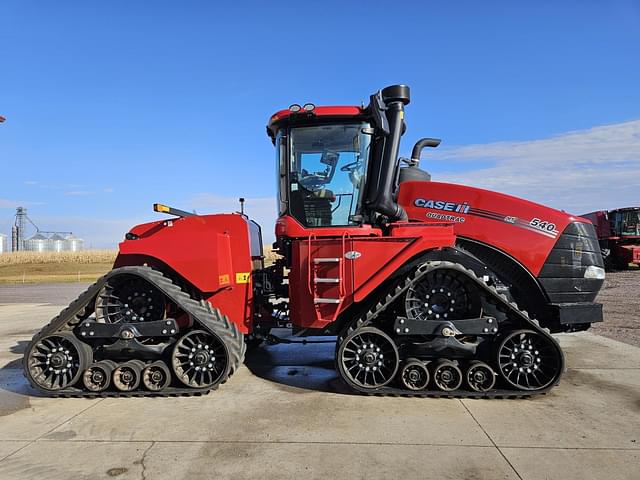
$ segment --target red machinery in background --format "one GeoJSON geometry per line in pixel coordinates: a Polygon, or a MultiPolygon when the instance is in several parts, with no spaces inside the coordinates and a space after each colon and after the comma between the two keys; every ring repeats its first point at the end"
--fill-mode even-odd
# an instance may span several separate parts
{"type": "Polygon", "coordinates": [[[606,267],[612,269],[625,269],[631,267],[640,268],[640,207],[630,207],[604,211],[597,211],[581,215],[594,223],[606,267]]]}
{"type": "Polygon", "coordinates": [[[290,327],[296,336],[323,335],[336,337],[335,363],[338,374],[354,391],[378,394],[512,397],[545,393],[557,383],[564,369],[564,355],[551,333],[583,330],[602,319],[602,308],[594,300],[604,280],[603,260],[593,225],[584,219],[507,195],[464,186],[435,182],[419,165],[422,149],[439,145],[439,140],[425,138],[415,143],[410,160],[398,158],[400,140],[406,128],[404,113],[410,99],[408,86],[393,85],[371,95],[369,106],[320,107],[296,104],[271,116],[266,130],[275,147],[278,172],[276,240],[274,247],[281,258],[265,267],[260,226],[243,214],[197,215],[157,204],[154,210],[173,216],[169,219],[136,226],[127,233],[112,271],[92,285],[34,337],[24,356],[25,374],[33,386],[46,393],[65,396],[176,395],[205,393],[227,380],[242,363],[246,348],[266,338],[277,341],[270,332],[275,327],[290,327]]]}

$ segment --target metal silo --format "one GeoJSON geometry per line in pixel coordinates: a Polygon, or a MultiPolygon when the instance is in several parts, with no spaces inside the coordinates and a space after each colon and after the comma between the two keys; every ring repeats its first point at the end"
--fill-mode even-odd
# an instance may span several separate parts
{"type": "Polygon", "coordinates": [[[7,236],[3,234],[0,234],[0,254],[7,252],[8,247],[7,236]]]}
{"type": "Polygon", "coordinates": [[[64,236],[57,233],[54,233],[50,238],[51,246],[51,250],[55,252],[60,252],[68,249],[67,245],[67,241],[64,236]]]}
{"type": "Polygon", "coordinates": [[[84,240],[77,237],[73,235],[69,235],[65,238],[66,246],[66,250],[71,251],[80,251],[84,249],[84,240]]]}
{"type": "Polygon", "coordinates": [[[45,236],[39,233],[37,233],[24,241],[24,248],[26,251],[45,252],[51,250],[51,243],[49,239],[45,236]]]}

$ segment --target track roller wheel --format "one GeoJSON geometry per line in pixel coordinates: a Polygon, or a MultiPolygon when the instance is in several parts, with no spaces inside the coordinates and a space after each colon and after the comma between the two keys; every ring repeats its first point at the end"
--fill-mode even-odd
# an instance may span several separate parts
{"type": "Polygon", "coordinates": [[[146,366],[142,372],[142,382],[145,388],[150,391],[160,391],[167,387],[171,382],[171,373],[166,364],[162,361],[156,361],[146,366]]]}
{"type": "Polygon", "coordinates": [[[463,377],[460,368],[453,362],[449,360],[439,360],[433,368],[433,379],[436,386],[440,390],[449,392],[456,390],[461,386],[463,377]]]}
{"type": "Polygon", "coordinates": [[[123,392],[130,392],[134,390],[139,386],[141,379],[141,374],[144,367],[144,362],[137,360],[131,360],[117,366],[113,372],[113,384],[116,389],[123,392]]]}
{"type": "Polygon", "coordinates": [[[396,375],[399,365],[399,354],[394,341],[382,331],[373,327],[365,327],[354,331],[350,334],[340,343],[337,353],[337,363],[340,374],[347,383],[361,389],[375,389],[388,384],[396,375]]]}
{"type": "Polygon", "coordinates": [[[45,336],[33,342],[30,349],[25,357],[25,371],[29,380],[39,388],[52,392],[64,389],[75,384],[83,372],[92,361],[92,350],[88,345],[82,342],[69,332],[63,332],[45,336]]]}
{"type": "Polygon", "coordinates": [[[83,383],[85,387],[88,390],[92,392],[100,392],[105,390],[110,386],[113,370],[118,366],[115,362],[108,360],[103,360],[89,366],[83,373],[83,383]]]}
{"type": "Polygon", "coordinates": [[[413,391],[422,390],[426,388],[429,382],[430,377],[429,372],[424,362],[417,359],[408,359],[402,368],[400,374],[400,379],[403,386],[408,389],[413,391]]]}
{"type": "Polygon", "coordinates": [[[217,336],[202,330],[194,330],[181,337],[176,343],[171,358],[172,368],[178,380],[189,387],[198,388],[205,388],[210,387],[218,382],[225,376],[228,369],[228,350],[224,342],[217,336]]]}
{"type": "Polygon", "coordinates": [[[517,330],[506,336],[499,345],[497,352],[499,370],[502,377],[507,383],[521,390],[535,391],[543,389],[555,382],[562,373],[563,363],[561,352],[553,340],[532,330],[517,330]]]}
{"type": "Polygon", "coordinates": [[[470,389],[477,392],[486,392],[490,390],[494,387],[496,374],[490,366],[483,362],[479,361],[472,361],[469,365],[466,374],[466,382],[470,389]]]}

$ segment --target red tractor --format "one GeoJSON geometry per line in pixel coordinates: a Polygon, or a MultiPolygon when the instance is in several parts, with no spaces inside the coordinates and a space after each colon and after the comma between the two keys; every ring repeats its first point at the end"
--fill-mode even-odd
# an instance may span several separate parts
{"type": "Polygon", "coordinates": [[[610,269],[626,269],[630,267],[640,268],[640,207],[631,207],[605,211],[598,211],[589,213],[581,216],[588,219],[594,224],[606,267],[610,269]]]}
{"type": "Polygon", "coordinates": [[[373,94],[367,107],[294,105],[271,116],[266,130],[274,145],[278,169],[278,215],[275,248],[281,257],[273,265],[265,267],[260,227],[244,214],[196,215],[156,204],[155,209],[173,218],[132,227],[121,244],[113,270],[92,285],[35,336],[25,352],[24,365],[27,378],[37,390],[58,396],[200,395],[227,381],[242,363],[247,347],[263,340],[278,341],[270,332],[275,327],[289,327],[297,336],[322,335],[336,337],[335,363],[338,374],[354,391],[370,394],[500,397],[527,396],[546,392],[558,382],[565,365],[562,351],[550,333],[584,330],[603,319],[601,305],[593,302],[604,280],[603,260],[593,225],[584,219],[504,194],[458,185],[434,182],[418,165],[423,148],[438,146],[439,140],[424,138],[414,146],[411,159],[398,159],[400,140],[405,130],[404,111],[410,99],[408,86],[394,85],[373,94]]]}

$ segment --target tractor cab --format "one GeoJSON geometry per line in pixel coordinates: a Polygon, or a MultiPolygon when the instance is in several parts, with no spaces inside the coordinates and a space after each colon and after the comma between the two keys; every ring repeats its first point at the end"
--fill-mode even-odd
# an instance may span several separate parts
{"type": "Polygon", "coordinates": [[[396,85],[382,90],[372,95],[368,107],[346,106],[333,106],[317,107],[312,104],[294,105],[273,115],[266,129],[276,148],[278,184],[278,210],[280,219],[276,232],[278,237],[294,237],[282,225],[291,226],[307,237],[311,228],[317,235],[328,235],[328,230],[314,230],[334,227],[333,234],[348,228],[369,228],[387,222],[407,220],[407,215],[395,200],[398,181],[398,153],[400,138],[404,131],[404,106],[409,103],[409,88],[403,85],[396,85]]]}
{"type": "Polygon", "coordinates": [[[276,136],[277,153],[279,169],[278,195],[279,199],[279,216],[289,215],[306,228],[356,225],[360,223],[360,217],[366,174],[370,156],[371,142],[370,126],[366,121],[348,120],[346,122],[295,126],[280,130],[276,136]]]}
{"type": "Polygon", "coordinates": [[[633,237],[635,238],[640,237],[640,208],[625,208],[627,209],[622,209],[609,213],[610,220],[614,236],[625,237],[633,237]]]}

